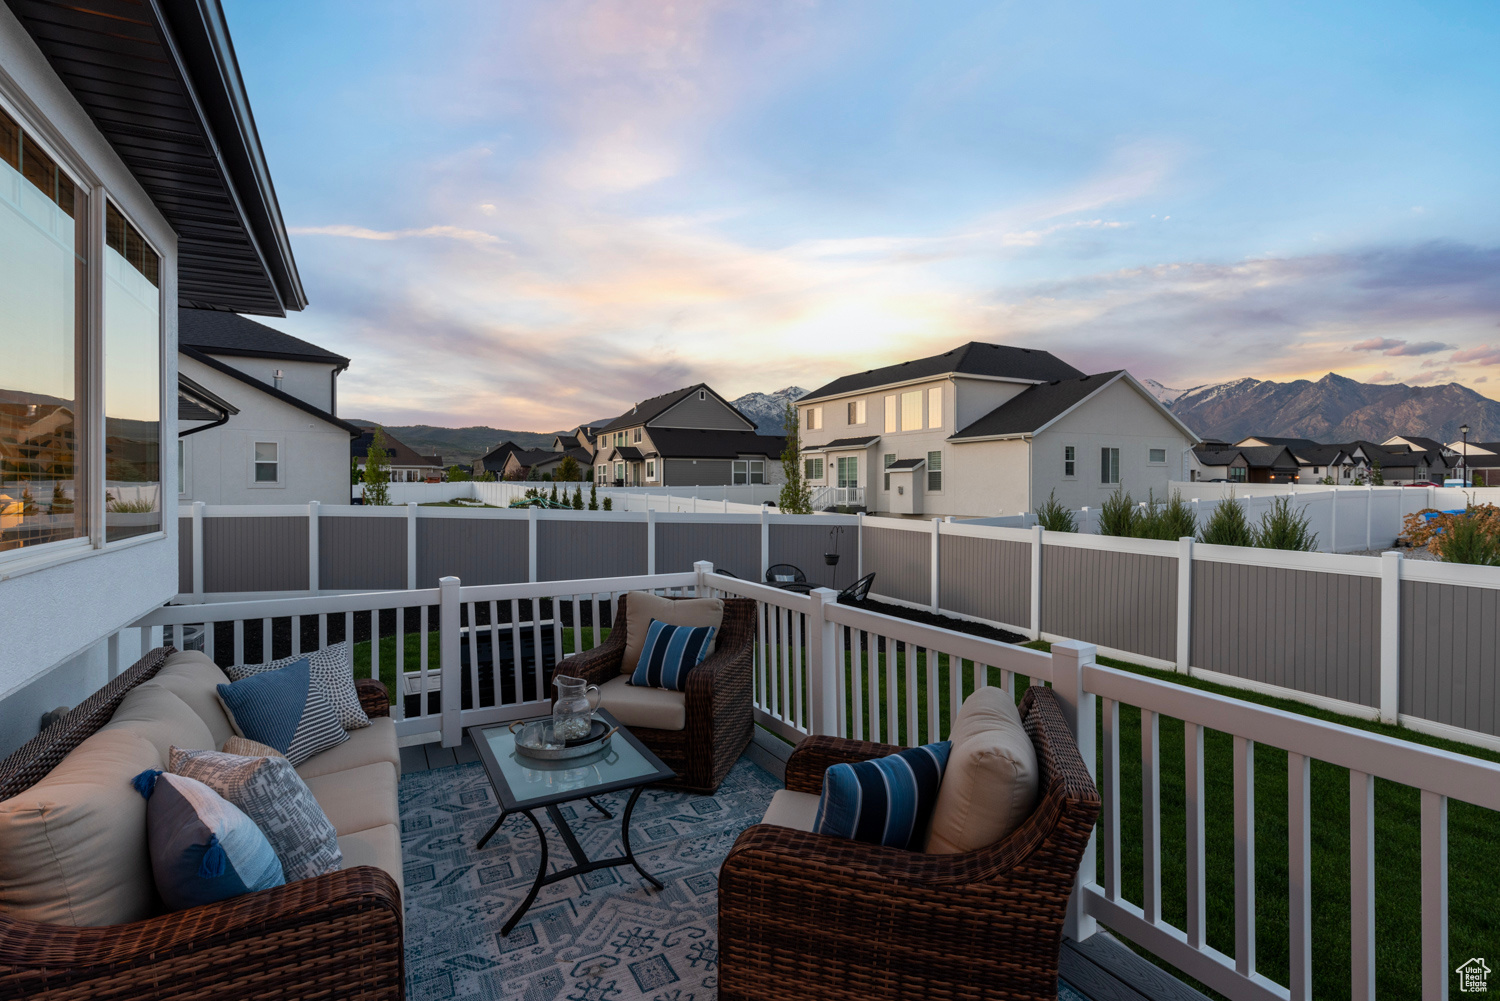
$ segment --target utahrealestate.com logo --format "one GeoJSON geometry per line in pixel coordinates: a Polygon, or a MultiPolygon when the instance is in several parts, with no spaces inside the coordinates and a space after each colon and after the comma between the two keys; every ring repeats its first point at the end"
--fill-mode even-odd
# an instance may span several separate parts
{"type": "Polygon", "coordinates": [[[1487,980],[1491,970],[1486,964],[1483,958],[1472,958],[1456,969],[1459,979],[1459,991],[1465,993],[1488,993],[1487,980]]]}

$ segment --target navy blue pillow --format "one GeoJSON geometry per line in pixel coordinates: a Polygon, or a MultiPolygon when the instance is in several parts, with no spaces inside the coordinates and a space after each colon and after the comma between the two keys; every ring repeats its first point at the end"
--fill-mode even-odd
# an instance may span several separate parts
{"type": "Polygon", "coordinates": [[[282,668],[245,677],[232,683],[217,685],[219,698],[239,735],[272,747],[283,754],[295,768],[316,754],[349,739],[339,715],[321,688],[313,683],[310,662],[306,656],[282,668]]]}
{"type": "Polygon", "coordinates": [[[840,763],[827,768],[813,831],[819,833],[906,850],[919,849],[932,814],[951,749],[950,740],[903,750],[895,754],[858,763],[840,763]]]}
{"type": "Polygon", "coordinates": [[[692,627],[671,625],[654,619],[650,621],[637,666],[628,682],[633,685],[685,692],[689,672],[700,663],[711,649],[716,628],[709,626],[692,627]]]}

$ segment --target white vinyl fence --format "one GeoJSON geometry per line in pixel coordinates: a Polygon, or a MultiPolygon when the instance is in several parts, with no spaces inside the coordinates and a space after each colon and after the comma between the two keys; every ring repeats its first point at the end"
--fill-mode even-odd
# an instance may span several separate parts
{"type": "MultiPolygon", "coordinates": [[[[768,502],[773,504],[779,500],[780,486],[767,484],[671,487],[598,487],[596,500],[601,506],[608,497],[614,511],[642,511],[646,510],[735,513],[755,513],[768,502]]],[[[555,486],[560,500],[571,499],[580,488],[585,507],[590,499],[590,482],[477,481],[435,483],[390,483],[388,488],[391,505],[426,504],[461,500],[507,508],[512,501],[525,499],[529,490],[537,490],[549,496],[555,486]]],[[[363,485],[354,485],[352,498],[363,498],[363,485]]]]}

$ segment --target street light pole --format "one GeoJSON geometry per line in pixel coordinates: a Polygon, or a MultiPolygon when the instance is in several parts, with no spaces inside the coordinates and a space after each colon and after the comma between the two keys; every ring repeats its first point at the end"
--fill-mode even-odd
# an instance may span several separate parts
{"type": "Polygon", "coordinates": [[[1464,487],[1469,486],[1467,472],[1467,438],[1470,428],[1466,423],[1460,427],[1463,443],[1463,449],[1461,458],[1462,478],[1464,487]]]}

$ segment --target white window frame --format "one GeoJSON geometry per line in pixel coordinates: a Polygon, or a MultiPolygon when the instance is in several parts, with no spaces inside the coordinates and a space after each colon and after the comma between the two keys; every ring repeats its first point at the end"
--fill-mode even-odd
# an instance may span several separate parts
{"type": "Polygon", "coordinates": [[[285,487],[285,471],[286,455],[284,439],[276,437],[254,439],[250,444],[248,459],[248,487],[254,489],[276,489],[285,487]],[[258,447],[264,444],[275,445],[277,458],[275,462],[277,477],[275,481],[263,481],[256,479],[257,467],[263,463],[258,458],[258,447]]]}
{"type": "Polygon", "coordinates": [[[643,438],[643,428],[635,428],[632,433],[632,444],[638,444],[642,442],[643,438]]]}
{"type": "Polygon", "coordinates": [[[861,426],[867,423],[866,400],[860,399],[847,402],[847,408],[848,425],[853,426],[861,426]]]}
{"type": "Polygon", "coordinates": [[[921,389],[904,391],[900,395],[900,429],[904,431],[923,430],[924,393],[921,389]]]}
{"type": "Polygon", "coordinates": [[[859,455],[843,456],[837,458],[835,485],[840,488],[857,488],[859,484],[859,455]],[[852,472],[846,475],[844,470],[852,468],[852,472]]]}
{"type": "Polygon", "coordinates": [[[180,498],[187,496],[187,478],[186,474],[188,459],[186,452],[187,439],[177,436],[177,469],[179,485],[178,493],[180,498]]]}
{"type": "Polygon", "coordinates": [[[927,410],[927,426],[931,429],[941,429],[944,425],[943,396],[943,389],[940,385],[928,389],[927,410]]]}
{"type": "Polygon", "coordinates": [[[1120,485],[1120,465],[1119,461],[1120,451],[1119,447],[1101,446],[1100,486],[1113,488],[1120,485]],[[1107,470],[1105,464],[1107,460],[1110,464],[1107,470]]]}
{"type": "Polygon", "coordinates": [[[825,478],[825,472],[826,466],[824,458],[820,456],[804,457],[804,479],[811,481],[823,482],[825,478]],[[816,473],[813,469],[816,462],[816,473]]]}
{"type": "Polygon", "coordinates": [[[1165,465],[1167,461],[1168,448],[1156,448],[1148,446],[1148,464],[1153,465],[1165,465]],[[1159,452],[1163,455],[1161,459],[1157,459],[1152,456],[1155,452],[1159,452]]]}
{"type": "Polygon", "coordinates": [[[1063,478],[1072,480],[1076,479],[1077,445],[1063,445],[1063,478]]]}
{"type": "Polygon", "coordinates": [[[655,466],[655,459],[648,459],[646,462],[646,477],[648,481],[654,481],[656,477],[655,466]]]}
{"type": "Polygon", "coordinates": [[[899,428],[899,401],[897,396],[893,394],[884,396],[884,433],[895,433],[899,428]]]}
{"type": "Polygon", "coordinates": [[[943,489],[943,454],[941,450],[932,450],[927,452],[926,481],[926,493],[941,493],[943,489]],[[933,460],[936,456],[936,466],[933,460]],[[937,485],[933,487],[935,481],[937,485]]]}

